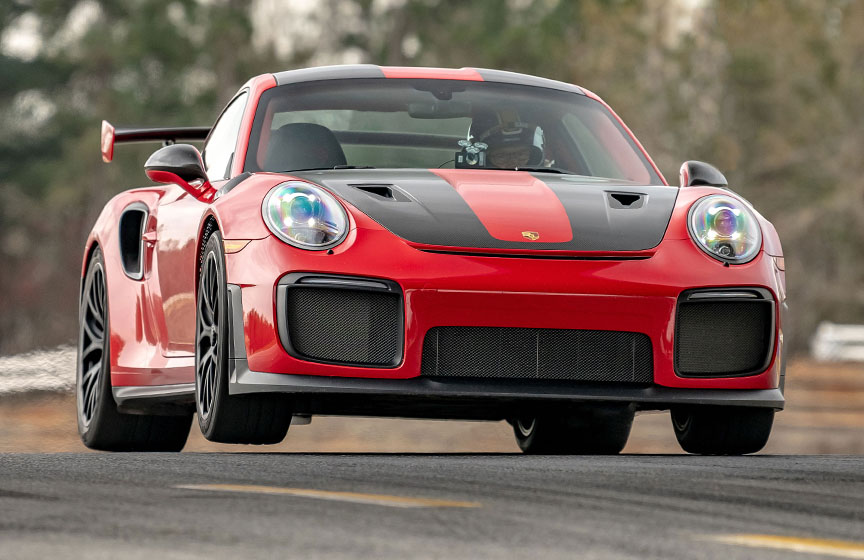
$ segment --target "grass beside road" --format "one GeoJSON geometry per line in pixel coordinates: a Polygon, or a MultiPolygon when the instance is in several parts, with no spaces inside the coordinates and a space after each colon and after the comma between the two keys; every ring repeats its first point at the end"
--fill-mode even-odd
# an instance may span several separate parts
{"type": "MultiPolygon", "coordinates": [[[[362,452],[518,452],[509,426],[505,423],[433,421],[421,420],[315,417],[310,425],[292,427],[282,444],[266,447],[213,444],[204,440],[194,422],[186,451],[362,452]]],[[[776,416],[774,432],[764,452],[776,454],[864,454],[864,364],[818,364],[804,359],[790,363],[787,374],[787,409],[776,416]]],[[[85,450],[77,435],[74,396],[68,393],[42,393],[0,395],[0,452],[75,452],[85,450]]],[[[625,453],[681,453],[672,431],[668,413],[638,415],[625,453]]]]}

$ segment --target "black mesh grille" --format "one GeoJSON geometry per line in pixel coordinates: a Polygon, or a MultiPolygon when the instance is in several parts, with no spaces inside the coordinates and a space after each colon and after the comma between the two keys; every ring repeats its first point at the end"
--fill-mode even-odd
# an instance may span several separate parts
{"type": "Polygon", "coordinates": [[[394,365],[400,358],[401,322],[400,295],[392,293],[350,290],[346,289],[290,287],[287,291],[286,303],[288,337],[293,350],[299,355],[321,361],[376,365],[394,365]]]}
{"type": "Polygon", "coordinates": [[[771,301],[760,301],[680,302],[678,308],[676,326],[675,357],[676,370],[680,375],[701,376],[724,376],[757,373],[764,368],[772,348],[773,306],[771,301]]]}
{"type": "Polygon", "coordinates": [[[481,327],[436,327],[429,330],[424,341],[422,365],[422,376],[565,380],[649,383],[653,381],[652,345],[649,336],[640,333],[586,330],[481,327]]]}

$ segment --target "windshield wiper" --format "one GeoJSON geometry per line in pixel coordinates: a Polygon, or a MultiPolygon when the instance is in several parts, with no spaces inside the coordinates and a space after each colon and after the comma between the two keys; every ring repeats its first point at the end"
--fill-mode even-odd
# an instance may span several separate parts
{"type": "Polygon", "coordinates": [[[559,168],[549,167],[539,167],[521,166],[523,167],[505,168],[502,169],[510,170],[532,172],[540,172],[560,174],[574,174],[571,171],[559,168]]]}
{"type": "Polygon", "coordinates": [[[285,171],[286,172],[312,171],[315,170],[333,170],[356,169],[376,169],[372,166],[358,165],[337,165],[330,167],[318,167],[312,168],[296,169],[285,171]]]}

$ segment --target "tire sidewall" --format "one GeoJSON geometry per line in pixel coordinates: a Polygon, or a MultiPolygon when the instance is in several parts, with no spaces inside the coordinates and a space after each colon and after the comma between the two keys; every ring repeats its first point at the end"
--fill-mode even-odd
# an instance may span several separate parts
{"type": "Polygon", "coordinates": [[[755,453],[762,449],[769,439],[773,423],[774,409],[730,407],[723,408],[706,406],[673,409],[671,414],[674,431],[680,445],[685,452],[704,455],[739,455],[755,453]]]}
{"type": "Polygon", "coordinates": [[[676,434],[680,437],[687,437],[693,423],[693,414],[691,410],[687,409],[677,409],[673,408],[670,412],[671,421],[676,434]]]}
{"type": "Polygon", "coordinates": [[[537,431],[537,420],[535,417],[515,418],[512,423],[515,437],[518,445],[523,452],[528,452],[532,450],[533,444],[537,431]]]}

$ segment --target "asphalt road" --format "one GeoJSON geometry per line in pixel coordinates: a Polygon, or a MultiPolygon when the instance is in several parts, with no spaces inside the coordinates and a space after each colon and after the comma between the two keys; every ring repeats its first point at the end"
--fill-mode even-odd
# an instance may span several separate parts
{"type": "Polygon", "coordinates": [[[864,457],[820,456],[763,456],[724,458],[686,456],[530,457],[516,455],[182,454],[0,454],[0,558],[402,558],[723,558],[864,557],[864,457]]]}

